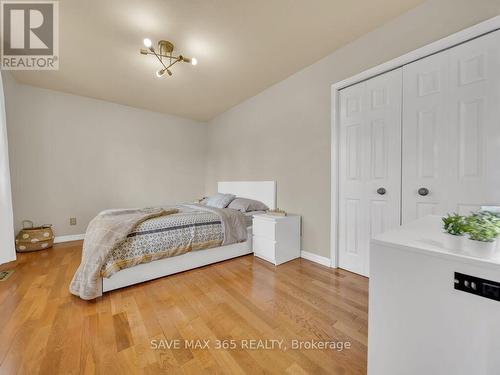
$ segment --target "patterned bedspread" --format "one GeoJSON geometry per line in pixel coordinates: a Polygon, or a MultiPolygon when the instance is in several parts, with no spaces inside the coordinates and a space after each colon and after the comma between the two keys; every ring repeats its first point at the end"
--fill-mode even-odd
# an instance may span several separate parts
{"type": "Polygon", "coordinates": [[[111,252],[102,268],[101,275],[108,278],[120,270],[142,263],[183,254],[191,251],[221,246],[224,240],[224,230],[221,217],[214,212],[198,209],[193,206],[175,206],[179,209],[179,213],[148,220],[138,225],[134,231],[130,233],[125,241],[111,252]]]}

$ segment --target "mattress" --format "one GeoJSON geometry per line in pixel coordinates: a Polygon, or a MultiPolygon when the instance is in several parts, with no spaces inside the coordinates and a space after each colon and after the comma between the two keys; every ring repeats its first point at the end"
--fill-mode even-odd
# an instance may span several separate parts
{"type": "MultiPolygon", "coordinates": [[[[164,258],[176,256],[192,251],[222,246],[224,239],[223,226],[220,216],[213,212],[184,206],[175,206],[180,210],[176,214],[154,218],[139,224],[134,231],[127,236],[126,240],[112,251],[106,259],[101,271],[101,277],[109,277],[122,269],[164,258]]],[[[257,212],[245,213],[245,220],[247,227],[252,225],[252,215],[257,212]]]]}
{"type": "Polygon", "coordinates": [[[221,219],[218,215],[212,212],[193,209],[179,206],[179,213],[159,217],[145,221],[137,226],[135,230],[128,235],[126,240],[109,254],[100,272],[103,277],[108,277],[122,269],[134,266],[138,264],[178,255],[195,250],[221,246],[224,237],[221,219]]]}

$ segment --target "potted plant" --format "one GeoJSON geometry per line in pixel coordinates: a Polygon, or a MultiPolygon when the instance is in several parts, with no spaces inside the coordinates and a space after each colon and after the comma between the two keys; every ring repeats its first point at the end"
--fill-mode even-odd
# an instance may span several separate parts
{"type": "Polygon", "coordinates": [[[447,236],[447,247],[448,247],[454,250],[462,250],[462,242],[466,228],[466,221],[464,217],[455,213],[453,214],[449,214],[445,217],[442,218],[444,230],[451,236],[447,236]]]}
{"type": "Polygon", "coordinates": [[[494,253],[497,249],[496,239],[500,234],[500,218],[495,214],[488,212],[480,212],[468,216],[465,220],[465,231],[468,235],[470,241],[467,246],[474,255],[485,255],[494,253]]]}
{"type": "Polygon", "coordinates": [[[453,214],[449,214],[445,217],[442,218],[442,219],[444,226],[445,231],[449,234],[453,235],[462,236],[465,232],[465,222],[466,222],[464,217],[455,213],[453,214]]]}

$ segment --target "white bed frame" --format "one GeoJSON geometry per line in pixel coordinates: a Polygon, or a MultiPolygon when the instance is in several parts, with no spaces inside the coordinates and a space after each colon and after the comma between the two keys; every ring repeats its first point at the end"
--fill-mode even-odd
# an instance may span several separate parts
{"type": "MultiPolygon", "coordinates": [[[[102,286],[101,293],[106,292],[128,286],[199,267],[248,254],[253,253],[252,244],[252,237],[251,226],[248,230],[247,241],[240,243],[203,250],[194,251],[181,255],[142,264],[119,271],[109,278],[104,278],[100,284],[102,286]]],[[[266,204],[270,209],[276,209],[276,181],[237,181],[235,182],[218,182],[218,192],[235,194],[237,196],[258,200],[266,204]]]]}

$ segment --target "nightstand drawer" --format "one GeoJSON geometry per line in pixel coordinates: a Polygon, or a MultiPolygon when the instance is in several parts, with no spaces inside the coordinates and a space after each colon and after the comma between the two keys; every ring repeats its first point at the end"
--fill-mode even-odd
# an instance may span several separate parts
{"type": "Polygon", "coordinates": [[[264,258],[269,261],[275,261],[276,245],[275,241],[260,236],[254,235],[253,237],[253,247],[254,253],[258,256],[260,255],[264,258]]]}
{"type": "Polygon", "coordinates": [[[274,241],[276,239],[275,228],[276,225],[274,221],[270,220],[262,219],[258,219],[254,218],[253,221],[253,226],[252,230],[255,235],[274,241]]]}

